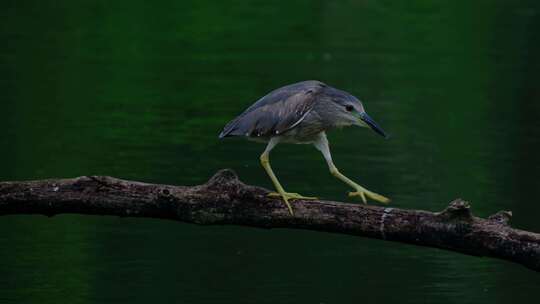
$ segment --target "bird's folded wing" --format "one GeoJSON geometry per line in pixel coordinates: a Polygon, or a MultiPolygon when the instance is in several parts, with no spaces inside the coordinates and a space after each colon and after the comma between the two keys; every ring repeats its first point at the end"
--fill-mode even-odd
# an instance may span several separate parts
{"type": "Polygon", "coordinates": [[[233,136],[267,137],[282,134],[293,128],[302,121],[312,108],[318,94],[326,86],[322,83],[317,81],[305,81],[280,88],[271,92],[263,97],[232,121],[226,125],[219,137],[233,136]]]}

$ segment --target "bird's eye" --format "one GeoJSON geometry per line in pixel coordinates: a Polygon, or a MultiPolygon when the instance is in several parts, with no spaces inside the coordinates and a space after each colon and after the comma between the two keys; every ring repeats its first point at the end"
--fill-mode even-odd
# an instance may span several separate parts
{"type": "Polygon", "coordinates": [[[345,107],[346,111],[350,112],[353,111],[354,107],[351,105],[346,105],[345,107]]]}

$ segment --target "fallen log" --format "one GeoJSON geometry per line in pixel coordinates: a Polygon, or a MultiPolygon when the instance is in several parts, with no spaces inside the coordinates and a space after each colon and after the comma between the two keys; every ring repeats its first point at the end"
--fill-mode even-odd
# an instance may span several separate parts
{"type": "Polygon", "coordinates": [[[297,200],[291,202],[295,213],[292,217],[283,203],[278,199],[267,197],[268,190],[242,183],[232,170],[220,170],[207,183],[196,186],[178,186],[154,184],[123,180],[105,176],[86,176],[69,179],[56,179],[14,182],[0,182],[0,215],[21,214],[40,214],[48,216],[69,213],[96,215],[110,215],[124,217],[143,217],[173,220],[203,225],[239,225],[266,228],[285,228],[304,229],[346,234],[439,248],[476,256],[484,256],[502,259],[521,264],[535,271],[540,271],[540,234],[514,229],[508,223],[512,212],[500,211],[486,219],[473,216],[467,202],[457,199],[441,212],[431,212],[317,200],[313,201],[297,200]]]}

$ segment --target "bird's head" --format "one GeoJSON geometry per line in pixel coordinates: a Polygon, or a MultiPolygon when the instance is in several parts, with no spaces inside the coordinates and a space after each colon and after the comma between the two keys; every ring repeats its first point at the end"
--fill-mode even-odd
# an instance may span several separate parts
{"type": "Polygon", "coordinates": [[[354,125],[362,127],[368,127],[378,134],[386,138],[389,138],[386,133],[366,112],[361,101],[354,96],[341,90],[333,89],[332,92],[327,92],[327,98],[329,99],[330,110],[327,112],[331,118],[332,124],[337,127],[349,126],[354,125]]]}

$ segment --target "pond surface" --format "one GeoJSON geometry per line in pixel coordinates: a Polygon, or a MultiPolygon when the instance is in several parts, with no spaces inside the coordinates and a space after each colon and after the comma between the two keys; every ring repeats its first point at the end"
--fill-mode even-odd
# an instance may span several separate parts
{"type": "MultiPolygon", "coordinates": [[[[0,180],[21,180],[88,175],[107,175],[149,182],[185,185],[201,184],[220,168],[233,168],[245,182],[272,188],[257,159],[265,146],[237,139],[219,141],[217,137],[223,125],[264,94],[277,87],[300,80],[317,79],[350,92],[362,99],[367,110],[392,136],[388,141],[365,129],[351,128],[329,133],[335,162],[342,172],[371,189],[393,198],[392,207],[439,211],[458,196],[471,202],[474,214],[485,217],[502,209],[514,211],[513,226],[539,233],[540,195],[540,88],[537,77],[540,66],[540,1],[525,1],[374,1],[249,1],[165,1],[158,3],[138,1],[5,1],[0,4],[0,105],[0,180]]],[[[0,218],[0,303],[415,303],[531,303],[540,285],[539,275],[521,266],[488,258],[471,257],[445,251],[341,235],[284,229],[264,230],[241,227],[203,227],[160,220],[66,215],[49,218],[38,216],[8,216],[0,218]]],[[[347,186],[331,177],[319,151],[306,145],[279,145],[272,154],[273,167],[287,190],[347,202],[347,186]]]]}

